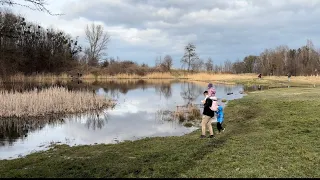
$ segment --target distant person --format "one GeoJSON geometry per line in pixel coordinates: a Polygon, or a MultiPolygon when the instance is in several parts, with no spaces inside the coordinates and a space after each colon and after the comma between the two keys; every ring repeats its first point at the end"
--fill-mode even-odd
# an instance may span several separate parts
{"type": "Polygon", "coordinates": [[[290,71],[287,75],[288,77],[288,82],[290,82],[291,75],[290,71]]]}
{"type": "Polygon", "coordinates": [[[203,115],[201,124],[202,128],[202,136],[201,134],[200,138],[205,138],[206,136],[206,126],[209,130],[210,136],[208,137],[212,138],[214,137],[212,125],[212,118],[213,118],[215,114],[216,113],[209,108],[213,105],[212,104],[213,100],[210,98],[208,98],[208,91],[206,91],[203,93],[205,97],[207,97],[203,103],[204,103],[203,115]]]}
{"type": "Polygon", "coordinates": [[[259,80],[260,80],[262,76],[261,72],[258,76],[259,80]]]}
{"type": "Polygon", "coordinates": [[[215,88],[214,88],[212,83],[209,83],[208,86],[208,96],[210,97],[214,97],[216,93],[216,92],[215,88]]]}
{"type": "Polygon", "coordinates": [[[220,134],[221,130],[223,133],[225,130],[222,125],[224,120],[224,116],[223,107],[220,105],[218,105],[217,116],[217,128],[220,134]]]}

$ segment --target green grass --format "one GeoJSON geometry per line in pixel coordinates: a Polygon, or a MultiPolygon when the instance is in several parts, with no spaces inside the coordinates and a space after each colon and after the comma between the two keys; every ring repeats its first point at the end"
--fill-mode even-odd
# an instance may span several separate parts
{"type": "Polygon", "coordinates": [[[196,131],[190,134],[180,137],[149,138],[132,142],[128,142],[112,145],[102,145],[70,147],[63,145],[58,146],[48,151],[33,154],[21,159],[0,161],[0,177],[320,177],[320,110],[319,88],[290,88],[288,89],[274,89],[266,91],[258,91],[250,94],[242,99],[230,101],[225,111],[226,132],[215,139],[199,139],[200,131],[196,131]]]}

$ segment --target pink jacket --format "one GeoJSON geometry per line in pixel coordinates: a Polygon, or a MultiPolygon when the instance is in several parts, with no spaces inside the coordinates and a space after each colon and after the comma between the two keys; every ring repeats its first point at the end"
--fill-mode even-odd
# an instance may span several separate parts
{"type": "Polygon", "coordinates": [[[212,87],[208,89],[208,96],[211,97],[215,96],[216,92],[215,88],[213,87],[212,87]]]}
{"type": "Polygon", "coordinates": [[[212,101],[212,106],[210,108],[211,110],[216,112],[218,109],[218,104],[217,99],[214,95],[214,97],[209,97],[212,101]]]}

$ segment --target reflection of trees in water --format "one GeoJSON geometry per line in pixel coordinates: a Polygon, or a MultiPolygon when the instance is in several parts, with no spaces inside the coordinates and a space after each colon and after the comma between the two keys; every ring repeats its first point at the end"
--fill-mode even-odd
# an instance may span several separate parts
{"type": "Polygon", "coordinates": [[[119,91],[114,89],[103,88],[103,91],[111,97],[115,99],[118,99],[120,95],[119,96],[119,91]]]}
{"type": "Polygon", "coordinates": [[[183,99],[188,103],[186,104],[190,104],[201,95],[202,95],[202,94],[204,90],[203,88],[195,84],[191,83],[184,83],[182,84],[181,85],[181,92],[180,94],[183,99]]]}
{"type": "Polygon", "coordinates": [[[161,97],[162,95],[167,99],[169,99],[172,95],[172,91],[171,84],[159,84],[161,85],[156,85],[155,87],[155,91],[160,94],[161,97]]]}
{"type": "Polygon", "coordinates": [[[225,94],[230,93],[234,93],[233,90],[235,90],[235,86],[224,86],[224,88],[223,89],[225,94]]]}
{"type": "Polygon", "coordinates": [[[234,92],[235,90],[239,90],[239,91],[241,90],[241,86],[235,85],[215,85],[216,90],[221,89],[223,89],[224,94],[231,93],[237,93],[239,92],[234,92]]]}
{"type": "Polygon", "coordinates": [[[148,85],[145,80],[131,81],[122,82],[124,81],[118,81],[114,80],[116,81],[108,81],[100,84],[103,88],[106,93],[111,92],[116,93],[114,92],[119,92],[123,94],[127,94],[129,90],[131,90],[139,88],[146,89],[148,85]]]}
{"type": "Polygon", "coordinates": [[[90,112],[83,114],[71,115],[67,115],[61,116],[57,116],[45,117],[36,119],[0,119],[0,146],[3,146],[7,144],[11,145],[19,139],[24,140],[27,138],[29,133],[41,130],[48,125],[52,127],[55,127],[62,124],[66,123],[66,119],[72,119],[76,120],[80,119],[85,119],[86,121],[85,125],[88,129],[92,129],[94,130],[103,128],[106,123],[108,119],[108,115],[105,112],[101,113],[101,111],[93,111],[95,112],[90,112]]]}
{"type": "Polygon", "coordinates": [[[69,81],[65,82],[61,81],[49,82],[37,82],[33,81],[19,82],[5,82],[1,84],[0,89],[2,89],[8,91],[22,92],[26,91],[30,91],[35,89],[40,90],[49,88],[53,86],[64,87],[68,89],[69,90],[79,90],[86,89],[91,91],[96,89],[98,88],[92,85],[94,84],[82,83],[83,82],[79,80],[77,81],[69,81]]]}
{"type": "Polygon", "coordinates": [[[119,80],[110,80],[103,82],[93,81],[95,82],[84,82],[80,80],[74,80],[72,81],[66,81],[44,82],[37,82],[33,81],[27,82],[6,82],[1,84],[0,89],[3,89],[9,91],[23,92],[26,91],[34,90],[35,88],[39,90],[48,88],[54,86],[64,87],[70,90],[81,90],[85,89],[91,91],[95,91],[101,87],[106,93],[114,98],[119,97],[119,93],[123,94],[127,94],[130,90],[139,89],[144,90],[151,87],[155,87],[160,89],[159,91],[167,98],[171,97],[171,84],[178,81],[159,81],[137,80],[125,80],[127,81],[119,80]]]}
{"type": "Polygon", "coordinates": [[[102,113],[102,114],[98,112],[94,112],[96,113],[91,113],[86,116],[87,120],[86,121],[86,127],[89,129],[95,130],[98,129],[102,129],[104,126],[108,121],[108,117],[107,113],[102,113]]]}
{"type": "Polygon", "coordinates": [[[142,89],[143,91],[148,88],[153,87],[157,90],[155,91],[158,92],[162,95],[167,98],[170,98],[172,94],[171,85],[174,82],[160,83],[162,82],[156,83],[148,83],[150,82],[144,80],[126,81],[118,81],[114,80],[116,81],[109,81],[103,84],[102,85],[105,92],[106,93],[111,93],[116,94],[116,92],[119,92],[123,94],[127,94],[130,90],[138,89],[142,89]]]}
{"type": "MultiPolygon", "coordinates": [[[[28,135],[28,133],[33,132],[37,130],[41,130],[43,128],[47,125],[53,125],[55,126],[64,122],[65,121],[58,116],[54,116],[56,117],[48,117],[35,120],[33,119],[1,119],[0,122],[0,141],[4,143],[9,143],[7,144],[12,145],[16,140],[20,139],[24,140],[28,135]]],[[[4,145],[6,144],[1,144],[4,145]]]]}

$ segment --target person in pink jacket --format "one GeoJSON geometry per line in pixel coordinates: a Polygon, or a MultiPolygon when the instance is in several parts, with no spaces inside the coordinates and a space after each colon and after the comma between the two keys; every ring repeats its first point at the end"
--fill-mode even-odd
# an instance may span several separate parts
{"type": "Polygon", "coordinates": [[[208,96],[210,97],[214,97],[216,93],[216,91],[211,82],[210,84],[209,82],[208,87],[208,96]]]}

